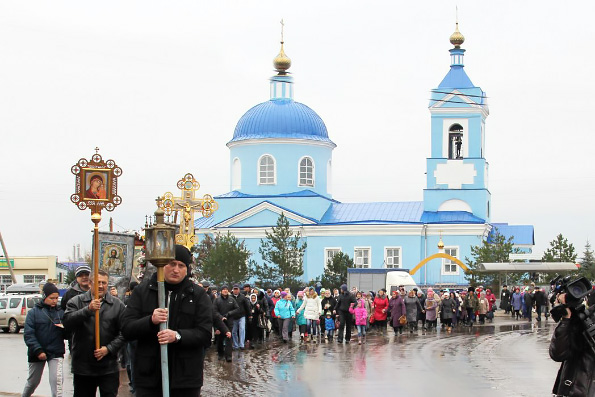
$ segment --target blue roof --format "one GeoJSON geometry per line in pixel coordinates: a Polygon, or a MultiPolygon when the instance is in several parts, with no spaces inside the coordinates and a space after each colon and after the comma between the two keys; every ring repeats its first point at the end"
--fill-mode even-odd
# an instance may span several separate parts
{"type": "Polygon", "coordinates": [[[221,195],[215,196],[216,199],[233,198],[270,198],[293,197],[319,197],[330,201],[337,202],[336,200],[327,197],[308,189],[304,189],[299,191],[287,193],[278,194],[274,195],[255,195],[243,193],[235,190],[221,195]]]}
{"type": "Polygon", "coordinates": [[[306,139],[333,143],[329,139],[326,127],[322,119],[312,109],[305,105],[291,100],[271,100],[255,106],[249,110],[241,117],[236,126],[234,133],[233,138],[230,142],[240,141],[250,139],[283,138],[306,139]]]}
{"type": "Polygon", "coordinates": [[[492,223],[492,230],[488,238],[488,242],[491,242],[491,237],[494,235],[496,228],[501,235],[508,239],[513,236],[513,241],[515,245],[535,245],[534,234],[534,229],[533,225],[510,225],[507,223],[492,223]]]}
{"type": "Polygon", "coordinates": [[[326,224],[357,223],[419,223],[423,210],[423,202],[384,202],[362,203],[333,203],[321,219],[320,224],[326,224]]]}
{"type": "Polygon", "coordinates": [[[438,87],[442,89],[449,88],[473,88],[475,87],[465,72],[463,66],[456,65],[452,65],[451,68],[438,87]]]}

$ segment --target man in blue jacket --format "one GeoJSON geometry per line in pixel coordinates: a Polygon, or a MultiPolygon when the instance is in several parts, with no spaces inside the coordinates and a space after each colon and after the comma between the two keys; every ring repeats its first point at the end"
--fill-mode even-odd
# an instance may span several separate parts
{"type": "Polygon", "coordinates": [[[28,312],[24,330],[24,339],[28,349],[29,373],[22,396],[28,397],[33,394],[40,382],[46,361],[49,369],[49,380],[52,396],[62,395],[63,373],[63,357],[65,352],[64,339],[64,329],[62,322],[64,312],[58,305],[59,292],[56,286],[51,283],[46,283],[43,288],[43,300],[35,305],[33,309],[28,312]]]}

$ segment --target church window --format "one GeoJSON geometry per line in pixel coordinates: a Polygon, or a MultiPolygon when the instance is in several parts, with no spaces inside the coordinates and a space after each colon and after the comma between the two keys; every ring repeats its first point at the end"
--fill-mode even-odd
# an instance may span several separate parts
{"type": "Polygon", "coordinates": [[[369,268],[370,266],[370,248],[355,248],[354,253],[355,263],[355,267],[358,268],[369,268]]]}
{"type": "Polygon", "coordinates": [[[384,263],[386,268],[401,268],[401,248],[399,247],[392,247],[388,248],[385,248],[385,259],[384,263]]]}
{"type": "Polygon", "coordinates": [[[275,161],[273,157],[269,155],[263,155],[259,160],[259,185],[274,185],[276,181],[275,168],[275,161]]]}
{"type": "Polygon", "coordinates": [[[341,249],[342,248],[325,248],[325,267],[328,266],[329,263],[332,262],[334,256],[339,253],[342,252],[341,249]]]}
{"type": "Polygon", "coordinates": [[[299,186],[305,186],[314,187],[314,165],[313,160],[309,157],[305,157],[300,160],[299,167],[299,186]]]}
{"type": "Polygon", "coordinates": [[[232,184],[231,189],[234,190],[240,190],[241,188],[241,162],[239,158],[235,158],[233,161],[232,168],[232,184]]]}
{"type": "MultiPolygon", "coordinates": [[[[459,275],[459,267],[454,261],[445,258],[443,261],[442,275],[459,275]]],[[[458,247],[445,247],[444,250],[445,254],[449,255],[458,259],[458,247]]]]}
{"type": "Polygon", "coordinates": [[[457,124],[453,124],[449,130],[449,146],[448,159],[462,159],[463,129],[462,125],[457,124]]]}

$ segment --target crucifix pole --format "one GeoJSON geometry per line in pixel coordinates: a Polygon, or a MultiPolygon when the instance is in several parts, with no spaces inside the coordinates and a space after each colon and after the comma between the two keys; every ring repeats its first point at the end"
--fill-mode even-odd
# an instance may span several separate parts
{"type": "MultiPolygon", "coordinates": [[[[101,220],[101,216],[100,212],[92,213],[91,219],[94,224],[93,237],[93,289],[94,299],[99,299],[98,284],[99,256],[99,237],[98,232],[99,226],[98,226],[101,220]]],[[[95,312],[95,350],[99,350],[101,346],[100,341],[100,315],[99,310],[95,312]]]]}
{"type": "Polygon", "coordinates": [[[14,270],[12,269],[10,259],[7,253],[7,252],[4,241],[0,232],[0,241],[7,263],[8,268],[10,273],[13,284],[17,283],[16,277],[14,273],[14,270]]]}

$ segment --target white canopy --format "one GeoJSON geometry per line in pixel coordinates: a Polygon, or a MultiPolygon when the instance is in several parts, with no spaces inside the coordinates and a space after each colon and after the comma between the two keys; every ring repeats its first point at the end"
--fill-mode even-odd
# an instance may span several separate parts
{"type": "Polygon", "coordinates": [[[547,272],[576,271],[578,268],[576,264],[568,262],[535,262],[525,263],[510,262],[506,263],[480,263],[477,271],[482,272],[519,272],[523,273],[528,272],[547,272]]]}

